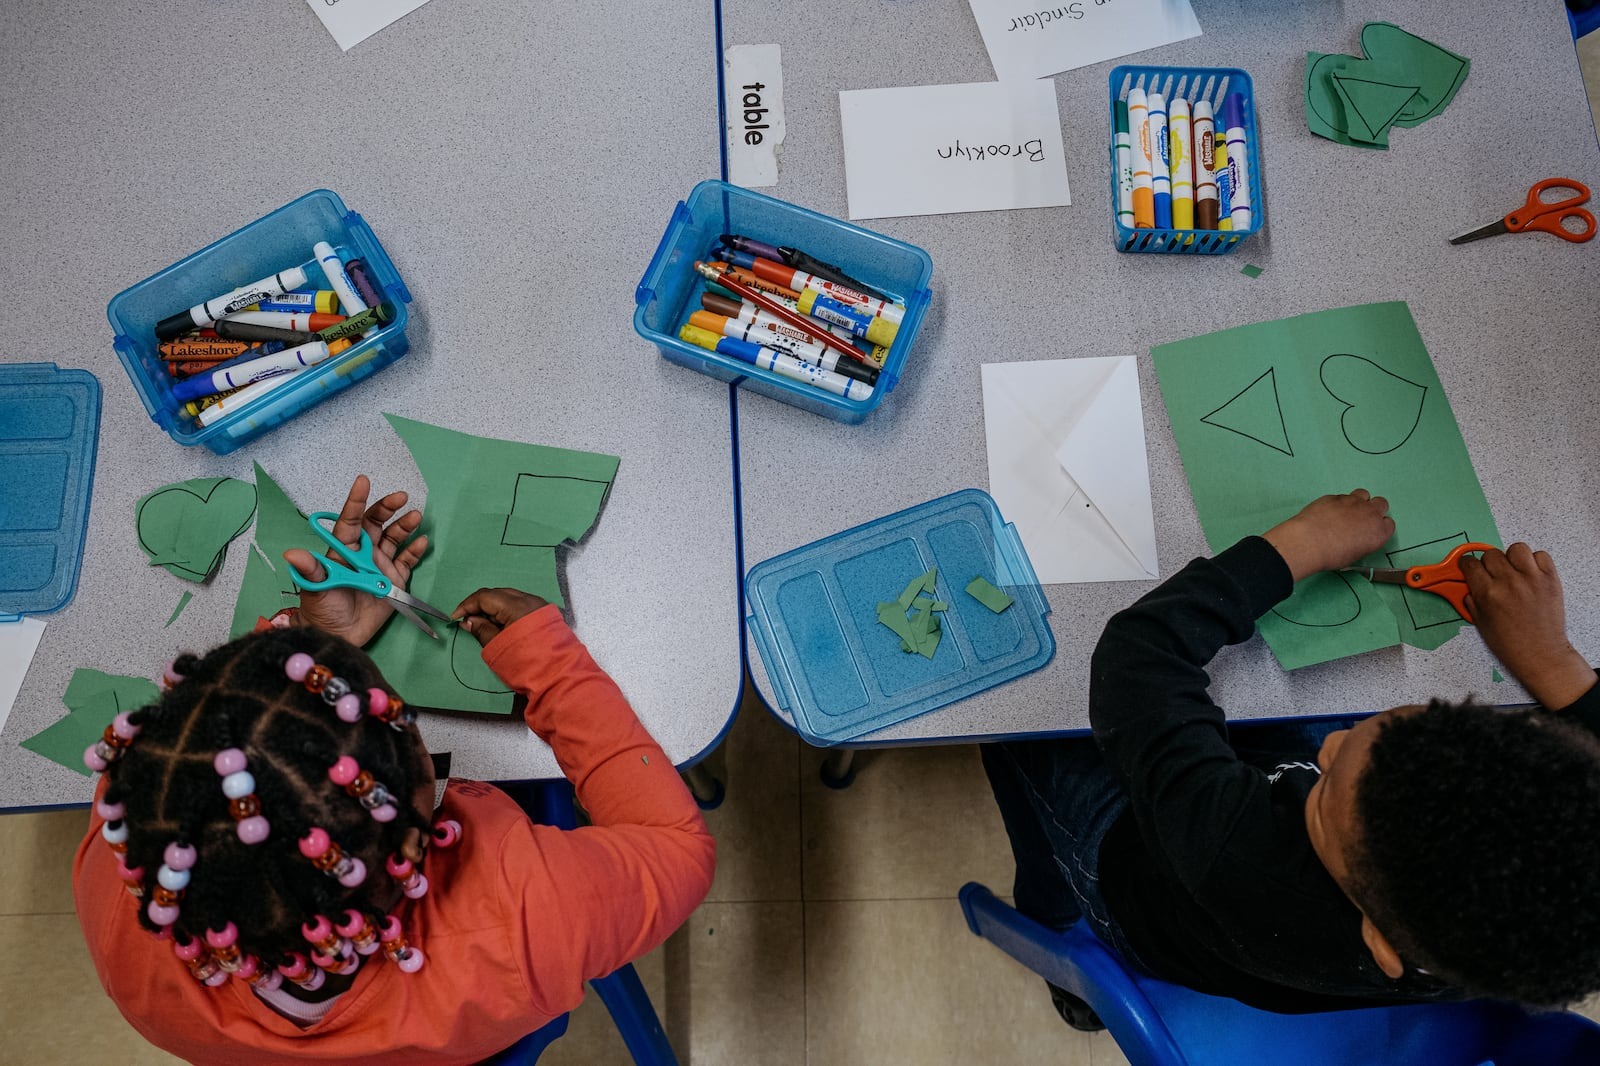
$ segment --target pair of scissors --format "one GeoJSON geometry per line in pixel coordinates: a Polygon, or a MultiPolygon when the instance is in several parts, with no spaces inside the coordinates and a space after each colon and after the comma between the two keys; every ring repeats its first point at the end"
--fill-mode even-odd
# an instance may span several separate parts
{"type": "Polygon", "coordinates": [[[1460,566],[1461,559],[1468,554],[1496,550],[1495,546],[1480,542],[1469,542],[1455,546],[1441,563],[1399,568],[1345,567],[1341,572],[1358,574],[1378,583],[1400,584],[1407,587],[1441,596],[1449,602],[1463,619],[1470,623],[1475,621],[1465,603],[1468,587],[1460,566]]]}
{"type": "Polygon", "coordinates": [[[1521,233],[1534,230],[1550,233],[1570,242],[1579,243],[1588,241],[1596,235],[1596,218],[1591,212],[1579,206],[1590,199],[1591,191],[1584,183],[1564,178],[1548,178],[1535,183],[1530,189],[1525,204],[1500,220],[1451,239],[1449,244],[1456,245],[1506,233],[1521,233]],[[1545,201],[1542,194],[1553,190],[1565,190],[1574,194],[1552,201],[1545,201]],[[1568,229],[1565,224],[1568,219],[1577,219],[1582,229],[1568,229]]]}
{"type": "Polygon", "coordinates": [[[311,528],[343,562],[330,558],[320,559],[328,575],[318,582],[306,579],[291,567],[289,576],[298,588],[313,591],[322,591],[334,588],[354,589],[391,602],[393,608],[433,639],[438,640],[439,636],[416,612],[421,612],[448,622],[454,621],[450,615],[407,593],[381,572],[375,561],[372,540],[365,530],[361,530],[359,548],[337,540],[324,522],[336,523],[339,517],[335,512],[324,511],[311,514],[308,519],[311,528]]]}

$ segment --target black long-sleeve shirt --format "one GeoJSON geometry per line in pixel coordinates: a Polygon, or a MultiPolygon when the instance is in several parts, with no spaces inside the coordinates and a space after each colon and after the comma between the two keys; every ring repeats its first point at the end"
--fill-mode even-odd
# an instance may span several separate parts
{"type": "MultiPolygon", "coordinates": [[[[1094,738],[1130,798],[1130,806],[1107,834],[1099,851],[1102,894],[1141,963],[1165,979],[1272,1011],[1295,1013],[1458,997],[1461,993],[1412,968],[1398,982],[1382,974],[1362,941],[1360,912],[1335,884],[1310,845],[1303,806],[1319,772],[1303,751],[1258,764],[1240,757],[1228,743],[1223,712],[1207,694],[1206,665],[1224,645],[1242,642],[1253,633],[1255,619],[1292,592],[1292,577],[1282,558],[1266,540],[1252,536],[1212,559],[1198,559],[1109,622],[1092,658],[1090,708],[1094,738]]],[[[1600,723],[1600,691],[1592,688],[1569,712],[1593,729],[1600,723]]]]}

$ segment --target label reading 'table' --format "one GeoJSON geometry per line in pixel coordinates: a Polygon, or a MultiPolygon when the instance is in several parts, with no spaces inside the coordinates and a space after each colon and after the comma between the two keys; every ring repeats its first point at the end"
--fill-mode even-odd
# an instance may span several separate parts
{"type": "Polygon", "coordinates": [[[774,186],[778,183],[777,149],[785,137],[781,51],[778,44],[732,46],[726,49],[724,58],[728,159],[728,180],[733,184],[749,188],[774,186]]]}

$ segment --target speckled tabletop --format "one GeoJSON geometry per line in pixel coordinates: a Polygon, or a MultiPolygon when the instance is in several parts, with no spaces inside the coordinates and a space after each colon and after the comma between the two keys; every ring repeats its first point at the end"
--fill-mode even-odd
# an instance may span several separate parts
{"type": "MultiPolygon", "coordinates": [[[[1407,300],[1435,363],[1502,535],[1549,549],[1563,571],[1572,640],[1593,659],[1600,658],[1600,500],[1594,471],[1600,436],[1595,266],[1600,240],[1579,246],[1542,236],[1505,237],[1453,248],[1446,240],[1516,207],[1533,181],[1557,174],[1600,186],[1600,153],[1561,3],[1428,5],[1414,0],[1289,3],[1194,0],[1204,36],[1140,54],[1137,63],[1240,67],[1252,74],[1261,121],[1266,230],[1230,257],[1122,255],[1110,246],[1106,111],[1107,62],[1056,77],[1073,203],[1066,208],[884,220],[866,225],[925,248],[935,263],[934,300],[902,382],[866,424],[846,427],[746,393],[737,398],[745,565],[956,489],[988,486],[979,367],[984,362],[1129,354],[1138,355],[1161,570],[1168,575],[1206,548],[1148,356],[1150,346],[1237,325],[1365,302],[1407,300]],[[1387,153],[1343,147],[1309,134],[1302,114],[1305,52],[1357,52],[1361,24],[1392,20],[1472,59],[1471,74],[1447,111],[1418,128],[1396,130],[1387,153]],[[789,455],[855,455],[866,440],[875,456],[912,455],[915,460],[839,469],[779,461],[789,455]],[[1266,268],[1255,280],[1239,274],[1246,262],[1266,268]]],[[[790,4],[724,0],[724,43],[782,43],[788,132],[774,195],[840,218],[847,212],[837,92],[844,89],[993,80],[993,73],[966,1],[840,3],[836,19],[809,3],[801,19],[790,4]]],[[[1430,696],[1525,700],[1517,686],[1492,682],[1492,659],[1471,629],[1431,653],[1401,647],[1285,673],[1258,638],[1221,654],[1212,666],[1213,695],[1235,717],[1371,710],[1430,696]]],[[[863,743],[903,744],[1085,729],[1089,653],[1107,617],[1151,587],[1149,582],[1047,586],[1058,653],[1042,671],[863,739],[863,743]]],[[[770,704],[772,691],[758,658],[751,657],[757,685],[770,704]]]]}
{"type": "MultiPolygon", "coordinates": [[[[108,15],[103,4],[22,0],[0,15],[0,285],[0,360],[89,368],[101,380],[104,407],[91,518],[77,596],[50,624],[0,741],[0,808],[87,801],[92,781],[16,746],[65,712],[59,698],[75,666],[152,677],[177,649],[204,649],[225,639],[249,539],[236,540],[221,571],[168,630],[161,626],[188,585],[147,564],[134,539],[133,502],[156,485],[200,475],[248,477],[259,460],[303,507],[335,506],[355,473],[369,472],[379,489],[423,490],[407,451],[380,417],[386,411],[477,433],[620,455],[620,473],[593,535],[562,564],[575,628],[676,762],[689,761],[717,742],[741,695],[728,387],[667,363],[631,330],[633,291],[679,198],[717,168],[715,28],[710,4],[508,5],[486,0],[437,0],[343,55],[304,2],[217,6],[186,0],[108,15]],[[410,354],[388,369],[226,458],[175,444],[149,420],[113,352],[104,307],[114,293],[316,187],[332,188],[371,223],[414,295],[410,354]]],[[[516,719],[427,715],[422,726],[430,748],[454,751],[456,773],[488,778],[557,776],[551,753],[516,719]]]]}

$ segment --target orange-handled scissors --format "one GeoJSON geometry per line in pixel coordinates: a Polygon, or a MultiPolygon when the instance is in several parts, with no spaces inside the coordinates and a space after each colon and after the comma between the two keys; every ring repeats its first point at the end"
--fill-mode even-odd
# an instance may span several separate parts
{"type": "Polygon", "coordinates": [[[1539,181],[1531,187],[1525,204],[1500,220],[1451,239],[1449,243],[1456,245],[1506,233],[1519,233],[1534,230],[1550,233],[1570,242],[1581,243],[1594,238],[1597,229],[1595,215],[1580,206],[1590,200],[1591,191],[1584,183],[1564,178],[1550,178],[1539,181]],[[1574,194],[1552,201],[1543,200],[1543,193],[1553,190],[1567,190],[1574,194]],[[1568,229],[1564,223],[1570,218],[1579,220],[1583,228],[1576,230],[1568,229]]]}
{"type": "Polygon", "coordinates": [[[1468,542],[1457,546],[1438,564],[1413,566],[1408,568],[1345,567],[1341,572],[1357,573],[1374,582],[1400,584],[1417,590],[1433,593],[1446,599],[1467,623],[1475,621],[1465,603],[1468,587],[1460,566],[1461,560],[1466,554],[1497,550],[1494,545],[1478,542],[1468,542]]]}

